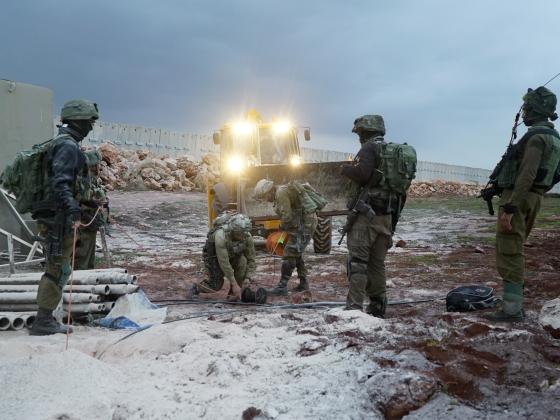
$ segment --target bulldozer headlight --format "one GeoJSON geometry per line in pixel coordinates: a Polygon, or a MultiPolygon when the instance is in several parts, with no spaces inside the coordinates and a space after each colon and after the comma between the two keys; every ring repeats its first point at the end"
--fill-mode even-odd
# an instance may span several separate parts
{"type": "Polygon", "coordinates": [[[292,155],[290,158],[290,164],[293,166],[299,166],[302,162],[301,157],[297,155],[292,155]]]}
{"type": "Polygon", "coordinates": [[[246,165],[246,163],[245,159],[240,156],[231,156],[227,161],[227,170],[233,173],[240,173],[246,165]]]}
{"type": "Polygon", "coordinates": [[[278,121],[273,124],[273,130],[275,134],[284,134],[288,132],[291,128],[291,124],[287,121],[278,121]]]}
{"type": "Polygon", "coordinates": [[[234,135],[248,135],[252,134],[255,125],[247,121],[240,121],[235,123],[232,126],[232,131],[234,135]]]}

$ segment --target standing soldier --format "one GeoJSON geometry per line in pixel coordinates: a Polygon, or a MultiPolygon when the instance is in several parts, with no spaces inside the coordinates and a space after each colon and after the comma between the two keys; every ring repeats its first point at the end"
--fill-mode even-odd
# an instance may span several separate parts
{"type": "Polygon", "coordinates": [[[98,166],[102,159],[100,152],[96,150],[84,151],[88,168],[88,172],[86,176],[82,177],[80,182],[82,194],[80,198],[82,221],[82,225],[89,225],[83,227],[80,231],[78,240],[76,245],[75,262],[75,269],[82,270],[89,270],[95,268],[95,262],[96,240],[98,230],[106,224],[107,219],[103,209],[96,211],[99,207],[103,208],[108,206],[108,201],[106,193],[98,178],[98,166]],[[95,215],[95,220],[91,220],[95,215]]]}
{"type": "Polygon", "coordinates": [[[241,287],[250,283],[255,274],[256,266],[254,242],[251,233],[251,221],[246,215],[238,214],[224,213],[217,218],[207,236],[207,240],[203,250],[203,257],[209,278],[195,285],[193,289],[194,294],[203,293],[213,293],[219,291],[225,286],[228,290],[228,297],[239,300],[241,296],[241,287]]]}
{"type": "Polygon", "coordinates": [[[352,132],[358,134],[361,148],[352,163],[343,165],[341,171],[343,175],[353,181],[352,196],[349,205],[350,214],[343,232],[348,232],[347,244],[349,253],[348,266],[349,290],[345,308],[362,310],[366,293],[370,302],[366,312],[376,317],[384,318],[387,300],[386,291],[385,259],[388,250],[392,245],[392,236],[406,200],[406,193],[416,172],[416,151],[408,144],[384,143],[385,130],[384,121],[381,115],[365,115],[355,120],[352,132]]]}
{"type": "Polygon", "coordinates": [[[71,272],[71,259],[73,243],[73,227],[80,224],[81,212],[77,194],[78,189],[77,182],[78,176],[87,171],[85,155],[80,149],[79,144],[92,129],[95,122],[99,117],[98,109],[95,103],[84,100],[73,100],[64,104],[61,113],[61,121],[63,125],[59,128],[59,134],[52,141],[45,155],[45,182],[42,201],[34,203],[32,217],[36,219],[41,236],[46,238],[46,269],[40,281],[37,296],[38,312],[34,323],[30,331],[30,335],[46,335],[71,332],[71,327],[59,324],[53,317],[53,311],[61,300],[63,287],[68,283],[71,272]]]}
{"type": "Polygon", "coordinates": [[[497,269],[503,280],[503,301],[501,309],[484,315],[491,321],[511,322],[523,320],[524,253],[523,245],[531,230],[541,205],[543,194],[559,181],[560,137],[552,122],[557,119],[556,109],[557,99],[554,93],[542,86],[534,90],[530,89],[523,97],[522,116],[524,124],[529,127],[527,133],[514,145],[510,147],[494,171],[490,180],[491,188],[500,195],[496,239],[496,261],[497,269]]]}
{"type": "Polygon", "coordinates": [[[254,198],[274,203],[274,210],[280,218],[280,230],[288,232],[288,240],[283,251],[280,282],[268,293],[275,295],[280,295],[284,296],[288,294],[287,286],[294,269],[297,269],[299,284],[292,290],[297,292],[309,290],[308,272],[303,259],[303,252],[312,239],[317,223],[316,212],[326,205],[326,200],[311,188],[310,184],[303,184],[293,181],[288,184],[276,187],[272,180],[262,179],[256,183],[254,191],[254,198]]]}

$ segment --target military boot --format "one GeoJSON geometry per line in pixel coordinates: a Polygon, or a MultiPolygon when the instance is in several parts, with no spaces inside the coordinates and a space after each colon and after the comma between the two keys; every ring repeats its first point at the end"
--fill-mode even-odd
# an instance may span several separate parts
{"type": "Polygon", "coordinates": [[[39,309],[35,320],[29,332],[30,335],[35,335],[39,336],[44,335],[50,335],[58,333],[64,334],[73,332],[71,326],[66,326],[59,323],[54,319],[52,310],[39,309]]]}
{"type": "Polygon", "coordinates": [[[296,262],[290,259],[285,259],[282,261],[281,272],[281,278],[279,282],[273,289],[267,290],[267,293],[274,296],[287,296],[288,292],[287,286],[294,269],[296,268],[296,262]]]}
{"type": "Polygon", "coordinates": [[[292,290],[292,291],[297,292],[301,292],[309,290],[309,284],[307,280],[307,278],[303,277],[304,278],[300,278],[299,284],[295,287],[292,290]]]}
{"type": "Polygon", "coordinates": [[[482,316],[490,321],[497,322],[514,322],[523,321],[525,315],[523,309],[523,285],[519,283],[504,282],[504,290],[503,301],[500,309],[496,311],[484,314],[482,316]]]}
{"type": "Polygon", "coordinates": [[[287,296],[288,294],[288,290],[287,286],[288,282],[288,278],[282,277],[281,278],[278,284],[272,289],[267,290],[267,293],[274,296],[287,296]]]}
{"type": "Polygon", "coordinates": [[[387,300],[384,296],[382,297],[370,297],[370,302],[365,311],[367,313],[374,317],[384,319],[385,317],[385,313],[387,304],[387,300]]]}

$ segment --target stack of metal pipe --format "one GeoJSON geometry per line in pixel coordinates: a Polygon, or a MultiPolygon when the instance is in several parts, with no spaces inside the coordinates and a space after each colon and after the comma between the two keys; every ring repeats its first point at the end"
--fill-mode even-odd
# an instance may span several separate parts
{"type": "MultiPolygon", "coordinates": [[[[126,269],[114,268],[110,269],[76,270],[73,274],[73,280],[67,284],[63,291],[62,308],[65,312],[70,311],[73,318],[80,318],[88,314],[103,313],[108,313],[114,306],[116,299],[125,294],[134,293],[138,290],[137,277],[128,273],[126,269]]],[[[34,317],[29,318],[37,309],[37,292],[42,273],[32,272],[34,273],[19,273],[4,277],[0,277],[0,330],[23,328],[27,324],[31,325],[34,317]]]]}

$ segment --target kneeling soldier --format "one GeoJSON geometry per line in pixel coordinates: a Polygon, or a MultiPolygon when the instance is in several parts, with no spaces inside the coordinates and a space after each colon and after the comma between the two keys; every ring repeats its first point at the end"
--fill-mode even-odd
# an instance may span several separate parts
{"type": "Polygon", "coordinates": [[[250,283],[256,268],[254,242],[250,232],[251,228],[251,221],[247,216],[240,214],[225,213],[217,218],[207,236],[207,240],[203,250],[204,263],[209,275],[208,279],[196,285],[194,289],[195,293],[212,293],[221,290],[224,286],[229,289],[228,296],[233,296],[237,299],[241,299],[241,289],[244,284],[250,283]]]}

